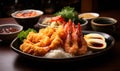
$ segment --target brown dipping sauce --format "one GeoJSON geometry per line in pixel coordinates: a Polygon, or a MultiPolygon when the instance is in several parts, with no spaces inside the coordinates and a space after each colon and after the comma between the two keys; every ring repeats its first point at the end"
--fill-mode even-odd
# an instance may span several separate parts
{"type": "Polygon", "coordinates": [[[18,31],[19,30],[13,27],[3,27],[5,28],[0,29],[0,33],[10,33],[18,31]]]}
{"type": "Polygon", "coordinates": [[[91,39],[103,39],[100,37],[91,37],[91,39]]]}
{"type": "Polygon", "coordinates": [[[92,46],[97,47],[103,47],[103,44],[99,43],[92,42],[92,44],[91,42],[92,46]]]}

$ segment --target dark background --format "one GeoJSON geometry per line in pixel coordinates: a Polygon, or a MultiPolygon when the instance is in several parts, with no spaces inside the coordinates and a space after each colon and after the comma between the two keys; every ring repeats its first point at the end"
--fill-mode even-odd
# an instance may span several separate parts
{"type": "Polygon", "coordinates": [[[80,0],[0,0],[0,17],[10,17],[10,14],[15,11],[18,10],[31,9],[35,9],[44,11],[44,13],[46,13],[51,14],[56,12],[57,11],[61,10],[64,6],[68,6],[68,5],[76,8],[75,9],[75,10],[80,11],[79,7],[80,9],[80,0]],[[46,11],[46,9],[50,9],[51,11],[50,12],[46,11]]]}
{"type": "MultiPolygon", "coordinates": [[[[35,9],[44,11],[44,13],[49,14],[55,13],[56,11],[60,11],[64,6],[68,6],[68,5],[76,8],[74,9],[79,12],[81,12],[81,0],[0,0],[0,16],[1,18],[6,17],[10,17],[10,14],[15,11],[17,10],[30,9],[35,9]],[[48,10],[49,8],[49,12],[48,10]]],[[[96,11],[100,11],[113,10],[120,10],[120,7],[119,0],[97,0],[97,4],[96,11]]]]}
{"type": "Polygon", "coordinates": [[[98,10],[102,11],[103,10],[120,10],[120,4],[119,0],[98,0],[98,10]]]}

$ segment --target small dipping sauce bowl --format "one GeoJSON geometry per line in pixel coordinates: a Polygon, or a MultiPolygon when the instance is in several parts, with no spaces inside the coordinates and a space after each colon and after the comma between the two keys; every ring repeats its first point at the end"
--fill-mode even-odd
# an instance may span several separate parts
{"type": "Polygon", "coordinates": [[[82,18],[88,20],[87,29],[91,29],[91,20],[95,18],[99,17],[99,13],[92,12],[88,12],[86,13],[82,13],[77,16],[80,18],[82,18]]]}
{"type": "Polygon", "coordinates": [[[42,14],[43,16],[43,11],[39,10],[29,9],[25,9],[27,10],[23,10],[17,11],[12,13],[11,16],[15,19],[18,24],[22,25],[24,30],[27,30],[29,28],[34,28],[34,24],[35,25],[38,23],[39,19],[41,16],[42,14]]]}
{"type": "Polygon", "coordinates": [[[99,14],[97,13],[91,12],[89,13],[82,13],[78,15],[79,18],[83,18],[88,20],[91,19],[98,17],[99,17],[99,14]]]}
{"type": "Polygon", "coordinates": [[[117,20],[113,18],[109,17],[97,17],[99,18],[95,18],[91,20],[91,25],[93,30],[98,31],[104,32],[109,34],[113,34],[111,33],[115,32],[116,28],[116,26],[115,26],[117,22],[117,20]]]}
{"type": "Polygon", "coordinates": [[[17,36],[23,29],[24,28],[20,25],[16,24],[3,24],[1,25],[0,26],[0,40],[2,40],[4,42],[10,43],[16,36],[17,38],[17,36]]]}

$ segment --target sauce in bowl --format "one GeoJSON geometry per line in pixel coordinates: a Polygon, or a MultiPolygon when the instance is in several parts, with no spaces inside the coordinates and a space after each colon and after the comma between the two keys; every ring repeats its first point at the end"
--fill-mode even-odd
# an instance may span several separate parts
{"type": "Polygon", "coordinates": [[[11,16],[14,18],[26,19],[29,18],[39,17],[39,16],[43,15],[43,11],[39,10],[29,9],[25,9],[27,10],[19,10],[12,13],[11,16]]]}
{"type": "Polygon", "coordinates": [[[22,18],[27,17],[31,17],[39,15],[36,13],[38,12],[32,11],[28,11],[24,12],[20,12],[16,14],[16,17],[22,17],[20,18],[24,17],[22,18]]]}
{"type": "Polygon", "coordinates": [[[18,31],[19,30],[13,27],[5,27],[0,29],[0,33],[10,33],[18,31]]]}
{"type": "Polygon", "coordinates": [[[99,15],[98,13],[94,13],[90,12],[92,13],[83,13],[77,16],[80,18],[88,19],[92,19],[100,16],[99,15]]]}

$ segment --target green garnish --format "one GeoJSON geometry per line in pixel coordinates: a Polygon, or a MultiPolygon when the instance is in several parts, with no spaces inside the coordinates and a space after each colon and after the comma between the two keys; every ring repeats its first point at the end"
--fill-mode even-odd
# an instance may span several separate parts
{"type": "Polygon", "coordinates": [[[24,30],[19,33],[18,36],[17,36],[20,41],[23,42],[23,41],[27,36],[29,33],[29,32],[33,31],[34,32],[38,32],[35,30],[30,28],[28,29],[24,31],[24,30]]]}
{"type": "Polygon", "coordinates": [[[67,22],[70,18],[73,22],[78,23],[79,21],[77,10],[76,12],[75,9],[69,6],[64,7],[61,11],[56,12],[54,15],[56,16],[61,15],[67,22]]]}

